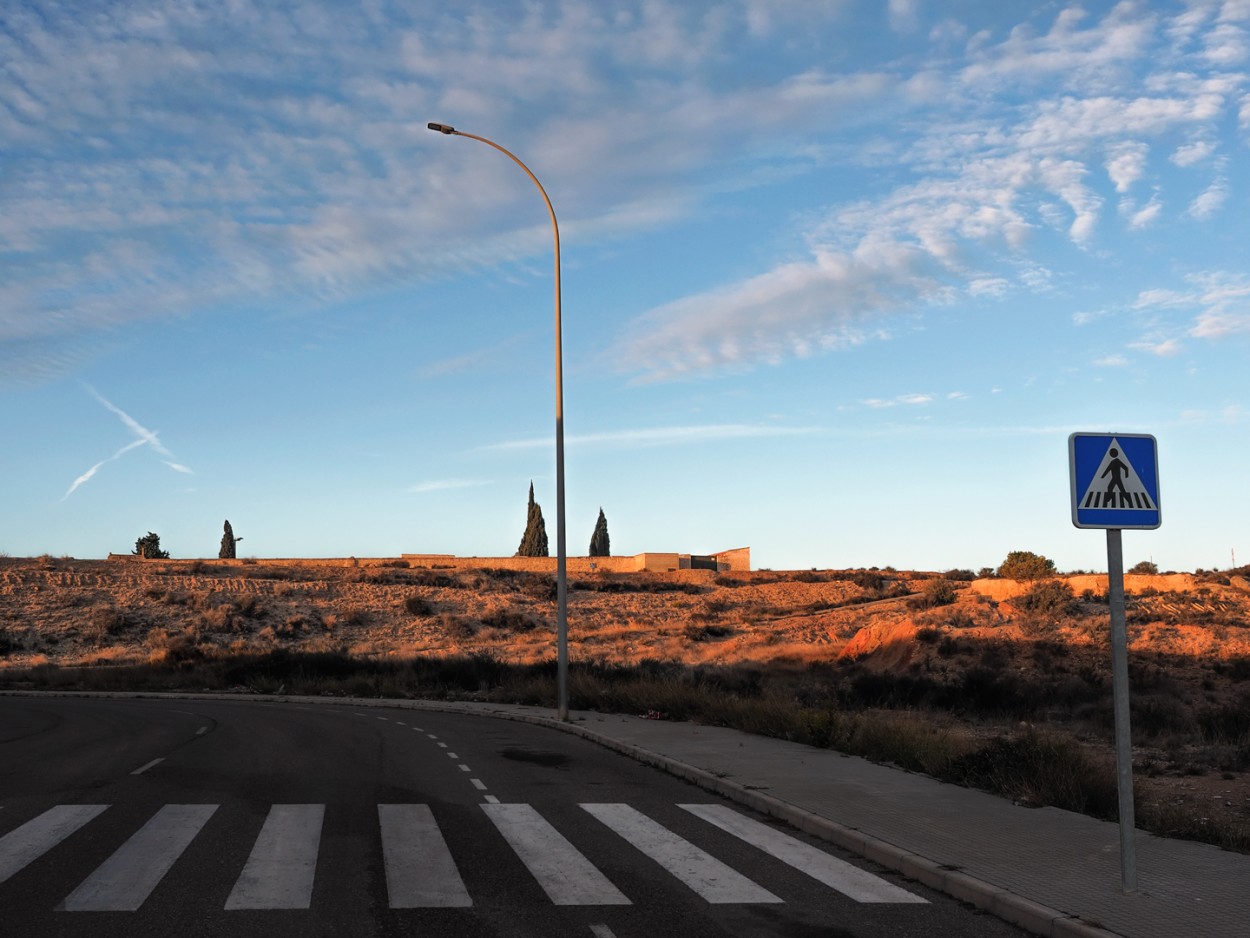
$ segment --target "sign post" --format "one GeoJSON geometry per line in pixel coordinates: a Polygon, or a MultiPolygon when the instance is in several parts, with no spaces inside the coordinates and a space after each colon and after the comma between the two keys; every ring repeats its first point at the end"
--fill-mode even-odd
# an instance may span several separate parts
{"type": "Polygon", "coordinates": [[[1115,732],[1122,888],[1127,894],[1136,890],[1131,726],[1127,658],[1127,638],[1121,529],[1153,529],[1161,526],[1156,439],[1151,435],[1074,433],[1069,436],[1069,461],[1073,524],[1079,528],[1106,528],[1107,541],[1115,732]]]}

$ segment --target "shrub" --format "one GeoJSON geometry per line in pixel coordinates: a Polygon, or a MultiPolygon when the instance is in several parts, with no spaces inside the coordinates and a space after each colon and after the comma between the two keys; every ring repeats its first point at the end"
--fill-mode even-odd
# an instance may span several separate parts
{"type": "Polygon", "coordinates": [[[1155,563],[1148,561],[1142,561],[1127,570],[1127,574],[1148,575],[1157,575],[1159,571],[1155,563]]]}
{"type": "Polygon", "coordinates": [[[427,617],[433,614],[434,610],[432,604],[422,596],[413,595],[405,598],[403,605],[406,612],[410,615],[422,617],[427,617]]]}
{"type": "Polygon", "coordinates": [[[1069,584],[1054,579],[1038,582],[1018,598],[1018,603],[1022,609],[1035,615],[1052,616],[1064,614],[1073,611],[1075,600],[1074,594],[1069,584]]]}
{"type": "Polygon", "coordinates": [[[722,638],[733,634],[734,630],[731,626],[711,624],[700,625],[690,624],[685,627],[684,632],[685,637],[691,641],[697,642],[715,638],[722,638]]]}
{"type": "Polygon", "coordinates": [[[956,599],[956,590],[950,581],[942,578],[927,581],[921,593],[908,599],[908,607],[914,610],[926,609],[953,604],[956,599]]]}
{"type": "Polygon", "coordinates": [[[1053,576],[1057,570],[1053,561],[1041,555],[1027,551],[1011,551],[997,570],[1000,577],[1018,580],[1035,580],[1053,576]]]}
{"type": "Polygon", "coordinates": [[[863,589],[871,591],[880,591],[885,586],[885,578],[879,573],[875,571],[870,570],[866,571],[858,571],[852,575],[851,579],[853,583],[863,589]]]}
{"type": "Polygon", "coordinates": [[[483,626],[509,632],[529,632],[544,624],[541,620],[529,614],[511,609],[500,609],[482,616],[481,622],[483,626]]]}

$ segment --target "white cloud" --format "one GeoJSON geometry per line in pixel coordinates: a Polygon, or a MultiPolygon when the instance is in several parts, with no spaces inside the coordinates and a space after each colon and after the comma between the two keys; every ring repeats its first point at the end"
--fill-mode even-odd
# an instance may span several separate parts
{"type": "Polygon", "coordinates": [[[1144,174],[1148,149],[1146,143],[1126,142],[1116,145],[1110,152],[1106,165],[1107,172],[1118,193],[1126,193],[1134,183],[1141,179],[1144,174]]]}
{"type": "Polygon", "coordinates": [[[1139,230],[1150,226],[1159,217],[1162,212],[1163,205],[1156,196],[1151,199],[1145,206],[1138,208],[1130,204],[1122,207],[1128,217],[1129,228],[1133,230],[1139,230]]]}
{"type": "Polygon", "coordinates": [[[1216,150],[1215,144],[1210,141],[1201,140],[1180,146],[1168,159],[1178,166],[1185,167],[1193,165],[1204,160],[1216,150]]]}
{"type": "Polygon", "coordinates": [[[1229,197],[1229,189],[1226,179],[1220,178],[1214,181],[1198,196],[1191,203],[1187,211],[1188,215],[1200,221],[1208,219],[1218,212],[1229,197]]]}
{"type": "Polygon", "coordinates": [[[1121,367],[1126,366],[1129,362],[1125,356],[1118,354],[1113,354],[1094,360],[1093,365],[1101,367],[1121,367]]]}
{"type": "Polygon", "coordinates": [[[1132,348],[1162,357],[1173,357],[1183,349],[1180,343],[1177,339],[1166,339],[1164,340],[1144,340],[1130,344],[1132,348]]]}
{"type": "Polygon", "coordinates": [[[933,401],[933,395],[929,394],[907,394],[902,395],[898,398],[900,402],[908,405],[917,406],[927,405],[933,401]]]}
{"type": "Polygon", "coordinates": [[[919,27],[919,0],[888,0],[888,16],[891,29],[897,32],[904,33],[915,32],[919,27]]]}

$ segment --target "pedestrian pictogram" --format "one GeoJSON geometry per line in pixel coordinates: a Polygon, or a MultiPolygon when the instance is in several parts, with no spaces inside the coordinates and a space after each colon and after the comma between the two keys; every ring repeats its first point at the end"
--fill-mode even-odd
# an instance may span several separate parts
{"type": "Polygon", "coordinates": [[[1073,523],[1078,527],[1125,528],[1157,528],[1160,524],[1156,443],[1153,436],[1134,434],[1078,434],[1069,438],[1073,523]]]}

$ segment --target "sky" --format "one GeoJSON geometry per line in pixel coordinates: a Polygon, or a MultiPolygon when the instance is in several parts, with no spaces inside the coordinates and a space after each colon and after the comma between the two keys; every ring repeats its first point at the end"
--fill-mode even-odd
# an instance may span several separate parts
{"type": "Polygon", "coordinates": [[[1064,570],[1106,570],[1106,535],[1071,524],[1068,435],[1081,430],[1155,435],[1162,527],[1124,533],[1124,559],[1180,571],[1250,563],[1250,0],[1058,3],[957,0],[637,0],[504,3],[10,0],[0,7],[0,553],[91,558],[126,552],[149,530],[174,557],[215,557],[228,518],[246,557],[509,556],[518,548],[531,479],[556,550],[552,228],[539,191],[516,164],[478,140],[430,132],[430,120],[493,140],[521,158],[546,188],[560,225],[568,554],[584,556],[601,507],[615,554],[751,548],[756,568],[890,567],[927,570],[996,567],[1012,549],[1043,553],[1064,570]]]}

